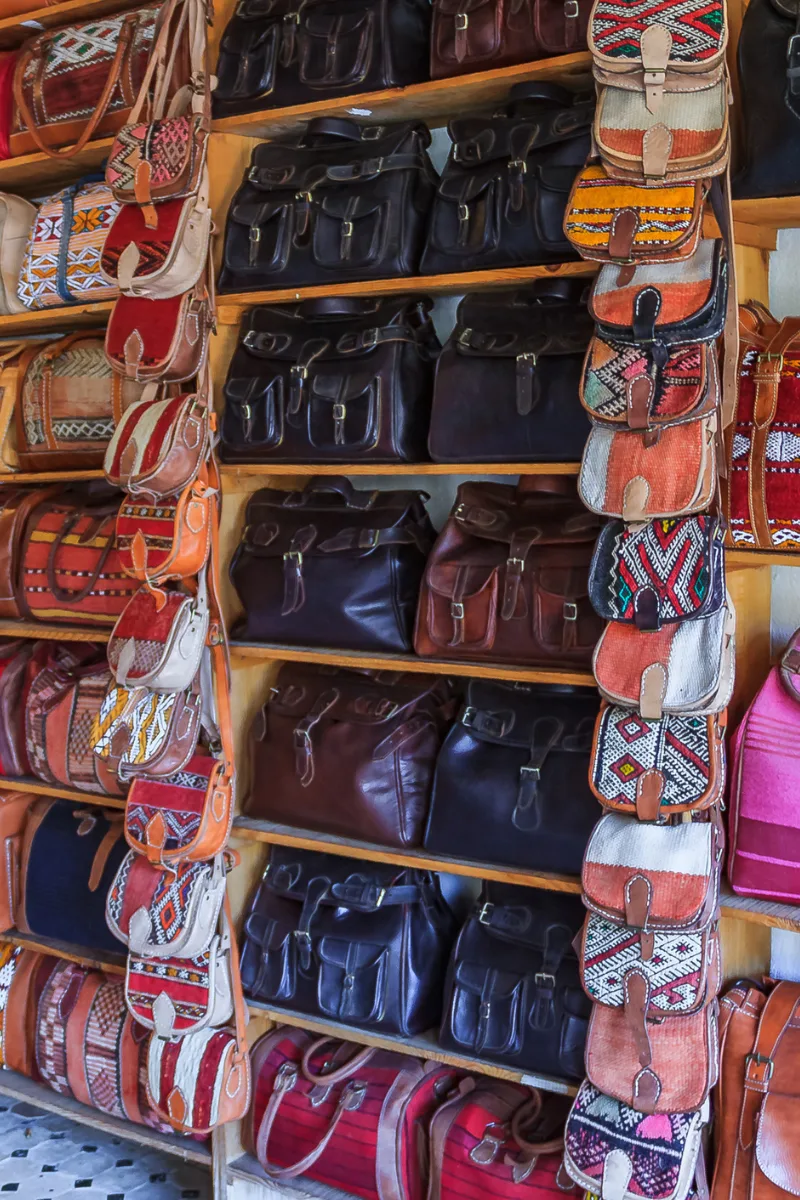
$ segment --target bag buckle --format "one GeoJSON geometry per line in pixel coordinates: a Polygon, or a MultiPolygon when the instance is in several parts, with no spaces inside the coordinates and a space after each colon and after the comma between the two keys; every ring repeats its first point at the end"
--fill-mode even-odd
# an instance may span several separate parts
{"type": "Polygon", "coordinates": [[[520,767],[520,774],[531,778],[537,782],[541,780],[541,767],[526,764],[520,767]]]}
{"type": "Polygon", "coordinates": [[[469,23],[469,18],[467,13],[463,12],[460,12],[455,15],[455,29],[458,31],[463,31],[467,30],[469,23]]]}
{"type": "Polygon", "coordinates": [[[577,621],[578,617],[578,605],[574,602],[564,602],[563,609],[563,618],[565,621],[572,622],[577,621]]]}
{"type": "Polygon", "coordinates": [[[298,550],[290,550],[284,553],[283,558],[284,562],[290,562],[294,564],[298,570],[303,566],[303,552],[298,550]]]}
{"type": "Polygon", "coordinates": [[[566,19],[577,19],[580,14],[578,0],[565,0],[564,5],[564,15],[566,19]]]}
{"type": "Polygon", "coordinates": [[[459,601],[453,601],[450,606],[451,616],[457,620],[463,620],[465,615],[464,604],[459,601]]]}
{"type": "Polygon", "coordinates": [[[774,1074],[774,1061],[769,1057],[751,1051],[745,1058],[746,1071],[749,1070],[750,1065],[761,1066],[765,1066],[767,1070],[764,1078],[764,1082],[769,1082],[774,1074]]]}
{"type": "Polygon", "coordinates": [[[784,357],[783,353],[768,352],[758,353],[756,360],[756,365],[763,363],[771,362],[775,361],[779,363],[779,372],[782,372],[784,364],[784,357]]]}
{"type": "Polygon", "coordinates": [[[534,977],[535,984],[540,987],[547,987],[553,989],[556,985],[556,977],[550,973],[544,972],[537,972],[534,977]]]}
{"type": "Polygon", "coordinates": [[[490,923],[495,906],[492,902],[485,902],[482,906],[478,918],[479,922],[486,925],[490,923]]]}
{"type": "Polygon", "coordinates": [[[380,887],[377,894],[374,905],[376,909],[380,908],[384,902],[387,894],[387,889],[384,887],[380,887]]]}

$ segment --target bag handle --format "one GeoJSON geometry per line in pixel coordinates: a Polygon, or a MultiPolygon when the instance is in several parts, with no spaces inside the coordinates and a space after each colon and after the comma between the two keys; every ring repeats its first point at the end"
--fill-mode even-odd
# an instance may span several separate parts
{"type": "Polygon", "coordinates": [[[323,1086],[339,1083],[351,1077],[353,1073],[365,1064],[374,1054],[376,1050],[372,1047],[366,1046],[357,1051],[339,1068],[326,1072],[315,1073],[312,1069],[310,1064],[312,1056],[328,1043],[339,1040],[332,1037],[324,1037],[315,1041],[303,1054],[301,1069],[304,1076],[308,1081],[323,1086]]]}
{"type": "MultiPolygon", "coordinates": [[[[48,585],[55,599],[62,604],[76,604],[86,599],[96,586],[108,558],[114,546],[114,536],[110,536],[100,553],[94,570],[89,580],[81,590],[74,592],[61,588],[56,579],[56,559],[59,550],[72,529],[82,517],[90,515],[85,509],[77,509],[67,517],[52,546],[48,556],[46,571],[48,585]]],[[[92,542],[97,535],[106,517],[98,514],[93,520],[87,533],[82,536],[80,544],[85,545],[92,542]]]]}
{"type": "Polygon", "coordinates": [[[533,1141],[526,1138],[521,1130],[539,1121],[544,1108],[544,1102],[539,1089],[532,1088],[530,1098],[522,1103],[513,1113],[510,1124],[511,1135],[521,1149],[535,1157],[545,1154],[562,1153],[564,1146],[564,1133],[547,1139],[533,1141]]]}
{"type": "Polygon", "coordinates": [[[346,476],[313,477],[306,485],[302,491],[289,493],[284,502],[284,507],[303,507],[312,496],[322,493],[336,493],[344,499],[347,507],[361,509],[370,508],[379,495],[378,490],[366,494],[358,492],[346,476]]]}
{"type": "MultiPolygon", "coordinates": [[[[138,94],[126,124],[133,125],[140,121],[146,105],[148,123],[162,119],[167,109],[167,100],[184,34],[188,32],[189,55],[191,78],[189,86],[193,96],[201,91],[200,108],[204,120],[204,128],[210,127],[210,89],[206,63],[205,14],[203,0],[170,0],[138,94]],[[181,11],[177,27],[172,29],[172,21],[179,6],[181,11]]],[[[176,116],[186,89],[181,88],[173,99],[170,109],[170,116],[176,116]]]]}
{"type": "MultiPolygon", "coordinates": [[[[22,84],[25,73],[36,48],[38,39],[33,41],[22,51],[15,71],[13,87],[15,103],[31,136],[41,152],[54,159],[68,159],[77,155],[93,137],[105,115],[123,70],[123,64],[132,43],[137,20],[136,13],[126,15],[123,22],[115,55],[110,67],[107,80],[96,107],[75,144],[58,150],[47,145],[28,106],[22,84]]],[[[45,59],[44,54],[40,59],[38,72],[34,86],[35,94],[41,90],[45,59]]]]}

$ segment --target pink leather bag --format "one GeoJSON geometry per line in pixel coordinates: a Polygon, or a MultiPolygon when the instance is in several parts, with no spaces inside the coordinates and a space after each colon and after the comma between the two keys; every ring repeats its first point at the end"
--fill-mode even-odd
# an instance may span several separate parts
{"type": "Polygon", "coordinates": [[[729,823],[730,845],[728,877],[735,892],[780,902],[800,903],[800,808],[796,800],[800,792],[800,761],[796,749],[800,741],[800,633],[799,629],[790,640],[779,668],[773,668],[745,714],[734,738],[729,803],[729,823]]]}

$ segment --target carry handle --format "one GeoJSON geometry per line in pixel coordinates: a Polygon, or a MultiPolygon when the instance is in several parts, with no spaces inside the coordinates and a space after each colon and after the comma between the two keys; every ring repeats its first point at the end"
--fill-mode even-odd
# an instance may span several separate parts
{"type": "Polygon", "coordinates": [[[321,1085],[331,1085],[342,1082],[352,1076],[353,1072],[360,1068],[374,1055],[375,1051],[373,1047],[366,1046],[356,1052],[340,1067],[327,1072],[314,1073],[310,1065],[311,1057],[328,1043],[339,1040],[332,1037],[323,1037],[314,1042],[305,1052],[302,1059],[301,1070],[306,1079],[313,1083],[321,1085]]]}
{"type": "Polygon", "coordinates": [[[359,143],[362,139],[360,127],[357,122],[342,118],[328,117],[320,117],[312,120],[308,123],[306,131],[306,138],[317,136],[328,136],[359,143]]]}
{"type": "MultiPolygon", "coordinates": [[[[77,155],[93,137],[105,115],[115,89],[122,73],[123,64],[132,43],[136,22],[136,14],[130,14],[123,22],[115,55],[110,67],[107,80],[94,112],[87,122],[77,142],[73,145],[57,150],[47,145],[42,136],[25,98],[22,83],[28,64],[32,58],[36,42],[32,42],[22,52],[14,74],[13,90],[15,103],[31,136],[41,152],[54,159],[68,159],[77,155]]],[[[35,88],[40,89],[45,60],[44,55],[41,60],[35,88]]]]}
{"type": "Polygon", "coordinates": [[[343,316],[364,316],[368,310],[368,304],[363,298],[349,297],[322,297],[303,301],[300,307],[302,315],[310,317],[343,316]]]}
{"type": "Polygon", "coordinates": [[[511,1118],[510,1127],[512,1137],[523,1150],[535,1155],[562,1153],[564,1146],[564,1134],[548,1139],[533,1141],[526,1138],[521,1130],[526,1127],[538,1121],[543,1112],[544,1102],[541,1094],[538,1089],[532,1088],[529,1100],[525,1101],[516,1109],[511,1118]]]}
{"type": "MultiPolygon", "coordinates": [[[[114,545],[114,537],[110,536],[99,556],[95,569],[86,585],[78,592],[72,592],[61,588],[56,579],[56,558],[64,541],[80,518],[89,515],[83,510],[77,510],[68,516],[57,536],[49,553],[46,568],[47,581],[52,593],[60,604],[76,604],[85,600],[96,586],[106,562],[114,545]]],[[[94,540],[106,517],[97,516],[86,533],[81,539],[81,546],[94,540]]]]}
{"type": "Polygon", "coordinates": [[[284,507],[302,507],[315,495],[321,493],[334,493],[339,495],[344,499],[347,506],[352,508],[365,509],[371,507],[378,495],[377,491],[364,494],[357,491],[346,476],[313,477],[301,492],[290,493],[284,501],[284,507]]]}
{"type": "Polygon", "coordinates": [[[259,1128],[256,1143],[256,1155],[265,1173],[275,1179],[291,1179],[305,1174],[321,1157],[331,1140],[342,1117],[346,1111],[354,1111],[361,1107],[366,1095],[366,1085],[350,1080],[341,1091],[331,1122],[317,1145],[295,1164],[285,1167],[277,1167],[268,1161],[268,1144],[272,1129],[283,1099],[294,1087],[299,1077],[299,1071],[295,1064],[286,1061],[278,1071],[274,1081],[273,1090],[264,1112],[259,1128]]]}

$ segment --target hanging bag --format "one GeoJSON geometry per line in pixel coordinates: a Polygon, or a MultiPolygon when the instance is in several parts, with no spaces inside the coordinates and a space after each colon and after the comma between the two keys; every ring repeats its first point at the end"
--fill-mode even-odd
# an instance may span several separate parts
{"type": "Polygon", "coordinates": [[[169,299],[152,299],[123,296],[117,298],[106,329],[105,351],[113,370],[129,379],[141,382],[185,383],[201,373],[207,358],[209,337],[215,327],[213,284],[213,270],[207,269],[193,288],[169,299]]]}
{"type": "Polygon", "coordinates": [[[123,571],[153,588],[170,580],[183,580],[197,575],[204,569],[210,552],[211,526],[217,519],[218,480],[213,487],[209,482],[210,466],[203,464],[196,478],[178,493],[152,503],[129,496],[122,502],[116,522],[116,544],[123,571]]]}
{"type": "Polygon", "coordinates": [[[108,644],[108,663],[119,685],[124,688],[145,687],[158,692],[180,691],[188,688],[199,671],[209,625],[206,576],[204,569],[198,577],[196,593],[154,591],[145,586],[139,589],[117,621],[108,644]]]}
{"type": "Polygon", "coordinates": [[[161,500],[181,491],[196,479],[209,454],[215,420],[211,412],[210,394],[203,387],[196,393],[184,394],[161,400],[148,399],[134,405],[127,411],[114,432],[105,454],[104,471],[107,481],[114,486],[122,488],[131,495],[161,500]]]}
{"type": "Polygon", "coordinates": [[[208,1028],[225,1024],[233,1014],[233,1004],[230,953],[231,932],[226,923],[222,931],[214,934],[207,949],[191,958],[149,956],[145,958],[129,952],[125,981],[125,1001],[129,1011],[139,1025],[154,1031],[158,1038],[181,1038],[208,1028]]]}

